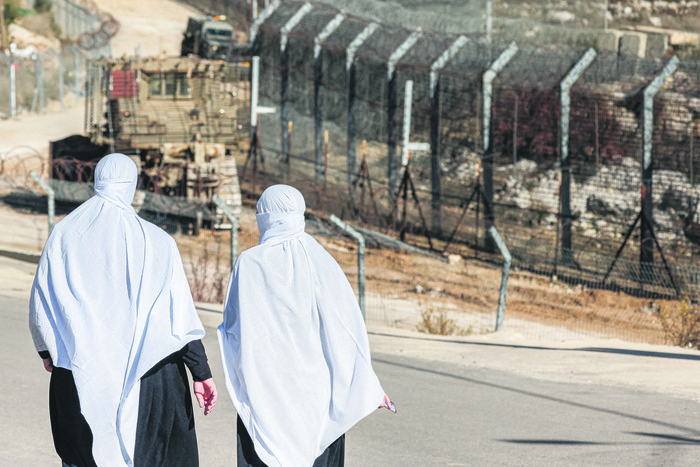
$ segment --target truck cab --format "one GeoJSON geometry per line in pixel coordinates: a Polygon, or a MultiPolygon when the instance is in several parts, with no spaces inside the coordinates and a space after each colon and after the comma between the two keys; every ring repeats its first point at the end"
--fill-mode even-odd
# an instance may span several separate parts
{"type": "Polygon", "coordinates": [[[190,17],[188,23],[182,42],[181,51],[181,56],[186,56],[190,54],[196,55],[202,58],[213,59],[221,59],[225,60],[229,58],[233,45],[233,27],[225,21],[225,17],[209,17],[190,17]]]}

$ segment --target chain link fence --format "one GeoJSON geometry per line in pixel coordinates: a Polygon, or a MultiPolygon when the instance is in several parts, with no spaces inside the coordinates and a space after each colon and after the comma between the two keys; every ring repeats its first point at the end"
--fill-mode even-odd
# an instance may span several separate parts
{"type": "MultiPolygon", "coordinates": [[[[697,63],[679,63],[653,97],[651,134],[645,135],[645,94],[669,65],[668,57],[655,60],[598,52],[571,85],[568,105],[562,104],[562,84],[592,48],[580,40],[563,40],[557,52],[520,39],[525,33],[495,40],[476,29],[471,34],[434,33],[342,13],[332,5],[283,2],[276,6],[256,30],[255,53],[260,59],[259,135],[249,153],[237,154],[243,197],[253,201],[269,184],[291,183],[302,191],[312,214],[334,213],[349,222],[423,248],[430,256],[370,243],[367,255],[367,319],[370,324],[457,334],[491,332],[495,325],[502,262],[485,235],[485,228],[495,223],[513,257],[504,328],[533,338],[610,337],[655,343],[667,341],[659,312],[675,307],[682,296],[698,299],[697,242],[700,238],[700,221],[697,217],[697,145],[700,90],[697,63]],[[410,109],[410,125],[404,131],[405,109],[410,109]],[[651,199],[651,209],[642,212],[642,200],[651,199]],[[484,77],[490,69],[494,76],[488,84],[484,77]],[[562,158],[565,133],[567,159],[562,158]],[[568,132],[561,122],[568,115],[568,132]]],[[[312,215],[307,228],[337,258],[353,285],[358,281],[355,244],[312,215]]],[[[219,300],[223,265],[204,273],[199,265],[220,257],[225,235],[213,235],[205,251],[193,247],[188,266],[195,291],[202,288],[195,276],[210,277],[207,298],[219,300]]],[[[257,243],[253,222],[242,229],[241,250],[257,243]]],[[[167,227],[165,218],[154,221],[167,227]]]]}
{"type": "Polygon", "coordinates": [[[53,49],[42,51],[32,50],[25,54],[2,55],[0,59],[0,105],[0,117],[5,118],[23,114],[39,114],[77,105],[78,98],[84,93],[85,54],[75,47],[68,46],[60,49],[53,49]]]}
{"type": "Polygon", "coordinates": [[[96,5],[88,0],[56,0],[51,2],[52,22],[62,40],[62,46],[48,49],[43,49],[30,45],[20,48],[13,41],[10,45],[8,54],[3,54],[0,59],[0,104],[0,117],[9,118],[25,113],[38,114],[75,105],[79,97],[85,95],[86,60],[112,56],[112,37],[119,31],[119,23],[109,14],[98,9],[96,5]]]}
{"type": "MultiPolygon", "coordinates": [[[[650,302],[698,297],[698,226],[697,209],[698,63],[682,62],[666,77],[651,101],[652,132],[645,137],[645,96],[672,62],[670,54],[660,59],[599,52],[578,40],[563,43],[556,50],[489,39],[480,33],[469,35],[423,32],[347,14],[328,36],[323,33],[341,12],[328,4],[312,4],[310,9],[299,2],[283,2],[273,11],[257,30],[255,52],[260,58],[260,105],[276,110],[259,116],[259,129],[264,168],[253,169],[252,155],[241,171],[254,194],[271,183],[286,181],[302,187],[311,206],[386,232],[434,251],[498,262],[483,227],[494,221],[512,253],[516,274],[544,276],[570,294],[598,298],[564,300],[569,310],[558,313],[564,323],[568,319],[607,322],[594,332],[605,334],[617,322],[644,328],[654,342],[664,339],[650,302]],[[629,313],[615,312],[612,306],[596,304],[603,294],[621,294],[638,303],[627,307],[629,313]],[[485,94],[484,74],[515,45],[517,51],[495,76],[490,94],[485,94]],[[406,82],[412,83],[409,137],[403,131],[406,82]],[[570,87],[568,107],[562,107],[562,84],[577,66],[582,70],[570,87]],[[567,160],[562,162],[562,114],[568,115],[567,160]],[[616,318],[591,318],[600,305],[616,318]],[[401,164],[407,153],[405,140],[411,149],[408,167],[401,164]],[[652,205],[642,210],[642,199],[648,195],[652,205]],[[579,65],[590,52],[595,56],[585,66],[579,65]],[[645,148],[650,147],[650,163],[645,163],[645,148]]],[[[525,302],[548,308],[551,296],[529,293],[525,302]]],[[[518,309],[510,295],[508,310],[518,309]]]]}

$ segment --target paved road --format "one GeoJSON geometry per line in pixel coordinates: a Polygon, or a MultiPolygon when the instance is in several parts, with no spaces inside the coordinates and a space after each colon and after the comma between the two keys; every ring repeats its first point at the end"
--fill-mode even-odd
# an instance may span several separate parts
{"type": "MultiPolygon", "coordinates": [[[[456,466],[460,465],[575,466],[674,466],[697,465],[700,454],[700,403],[663,394],[597,384],[576,384],[536,379],[514,372],[387,353],[373,354],[375,368],[385,388],[397,403],[398,415],[381,409],[361,422],[348,433],[346,450],[347,466],[456,466]]],[[[47,407],[48,377],[33,349],[27,327],[27,285],[35,266],[2,257],[0,264],[3,280],[0,286],[0,349],[5,361],[0,389],[0,466],[50,466],[58,464],[51,441],[47,407]]],[[[223,394],[214,412],[206,417],[198,413],[197,424],[202,467],[235,465],[235,412],[225,392],[214,329],[222,317],[216,312],[199,311],[208,333],[205,340],[215,378],[223,394]]],[[[500,348],[493,351],[523,353],[523,348],[500,348]]],[[[395,337],[396,346],[406,346],[406,339],[395,337]]],[[[382,348],[392,339],[385,335],[382,348]]],[[[538,352],[556,352],[542,347],[538,352]]],[[[434,342],[435,349],[444,343],[434,342]]]]}
{"type": "Polygon", "coordinates": [[[351,466],[642,466],[696,466],[700,457],[700,404],[668,396],[598,385],[579,385],[543,381],[497,370],[468,368],[452,364],[429,362],[409,358],[374,356],[375,366],[386,388],[398,402],[399,412],[395,418],[374,415],[350,432],[348,460],[351,466]],[[358,446],[367,446],[366,452],[359,451],[358,446]]]}

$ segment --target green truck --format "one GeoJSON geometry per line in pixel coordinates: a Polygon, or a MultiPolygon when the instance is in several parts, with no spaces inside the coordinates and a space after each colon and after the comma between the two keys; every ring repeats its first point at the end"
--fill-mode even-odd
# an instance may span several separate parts
{"type": "Polygon", "coordinates": [[[217,16],[209,16],[205,17],[190,17],[188,23],[182,42],[181,49],[181,56],[187,56],[193,54],[205,59],[217,59],[230,61],[231,56],[235,49],[233,35],[233,27],[225,21],[225,17],[217,16]]]}

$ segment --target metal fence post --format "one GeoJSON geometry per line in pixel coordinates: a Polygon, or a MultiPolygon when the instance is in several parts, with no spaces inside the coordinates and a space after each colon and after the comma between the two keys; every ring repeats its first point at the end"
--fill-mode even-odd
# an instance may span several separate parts
{"type": "Polygon", "coordinates": [[[492,0],[486,0],[486,10],[485,14],[486,18],[485,25],[486,40],[489,48],[489,58],[491,58],[492,39],[493,27],[493,9],[492,0]]]}
{"type": "Polygon", "coordinates": [[[504,317],[508,277],[511,264],[512,258],[507,247],[495,227],[492,224],[487,231],[496,244],[504,259],[502,270],[502,277],[499,295],[495,332],[501,331],[504,317]]]}
{"type": "Polygon", "coordinates": [[[393,198],[396,194],[398,177],[397,174],[397,156],[396,152],[398,139],[397,134],[396,122],[397,98],[397,84],[396,65],[401,59],[418,40],[423,34],[421,29],[419,28],[408,36],[404,41],[390,56],[387,62],[387,78],[388,88],[387,93],[388,101],[387,105],[388,161],[388,168],[389,188],[393,198]]]}
{"type": "Polygon", "coordinates": [[[323,132],[323,106],[322,83],[323,76],[322,57],[322,44],[341,24],[345,18],[345,14],[341,12],[336,15],[323,29],[314,39],[314,103],[315,109],[314,113],[315,123],[315,151],[316,173],[316,186],[322,186],[325,182],[325,172],[323,167],[324,155],[323,132]]]}
{"type": "Polygon", "coordinates": [[[289,120],[289,114],[288,95],[289,89],[288,38],[291,31],[301,20],[305,16],[314,8],[310,3],[305,3],[285,24],[280,30],[280,49],[281,95],[281,154],[283,162],[288,162],[290,157],[289,138],[288,124],[289,120]]]}
{"type": "Polygon", "coordinates": [[[80,86],[80,52],[78,48],[72,45],[67,47],[73,52],[74,56],[74,85],[73,92],[79,97],[82,93],[80,86]]]}
{"type": "Polygon", "coordinates": [[[32,169],[29,174],[34,180],[47,194],[48,202],[47,201],[48,226],[48,230],[49,236],[54,226],[55,214],[55,193],[53,189],[32,169]]]}
{"type": "Polygon", "coordinates": [[[402,153],[401,164],[403,168],[409,164],[409,149],[411,126],[412,109],[413,99],[413,81],[408,79],[405,83],[404,102],[402,142],[402,153]]]}
{"type": "Polygon", "coordinates": [[[251,66],[251,80],[250,103],[250,130],[249,139],[252,145],[257,130],[258,120],[258,109],[259,87],[259,74],[260,56],[253,56],[251,66]]]}
{"type": "Polygon", "coordinates": [[[51,49],[51,51],[57,57],[58,63],[58,73],[59,99],[61,110],[64,110],[64,72],[62,52],[61,50],[57,50],[51,49]]]}
{"type": "MultiPolygon", "coordinates": [[[[485,198],[491,208],[493,204],[493,164],[491,140],[491,118],[493,90],[493,82],[498,74],[509,62],[514,57],[518,50],[517,44],[513,42],[509,46],[493,63],[489,69],[484,73],[483,78],[482,90],[483,94],[482,106],[483,110],[482,114],[483,142],[482,167],[482,180],[485,198]]],[[[487,231],[494,221],[493,216],[493,209],[490,209],[491,214],[487,214],[486,218],[485,227],[487,231]]],[[[494,246],[487,243],[487,249],[492,250],[494,246]]]]}
{"type": "Polygon", "coordinates": [[[440,158],[440,128],[441,122],[440,75],[440,71],[468,41],[465,36],[460,36],[431,64],[430,71],[430,103],[431,107],[430,116],[430,139],[431,161],[431,177],[432,199],[431,205],[432,215],[432,228],[435,235],[441,233],[441,191],[440,158]]]}
{"type": "Polygon", "coordinates": [[[566,262],[570,261],[572,256],[571,202],[570,195],[570,187],[571,183],[570,176],[569,144],[570,114],[570,89],[592,62],[597,55],[594,49],[589,49],[560,83],[561,97],[561,111],[560,118],[561,144],[560,151],[561,161],[560,220],[560,225],[562,238],[561,249],[561,257],[566,262]]]}
{"type": "Polygon", "coordinates": [[[280,0],[275,0],[268,5],[266,1],[264,10],[257,15],[252,22],[249,29],[249,43],[252,47],[254,45],[258,30],[261,24],[265,22],[274,12],[278,8],[280,4],[280,0]]]}
{"type": "Polygon", "coordinates": [[[230,251],[230,263],[231,269],[232,271],[237,257],[238,237],[238,218],[231,212],[229,208],[223,200],[215,194],[212,197],[212,201],[221,209],[224,214],[229,220],[231,224],[230,251]]]}
{"type": "Polygon", "coordinates": [[[32,102],[31,113],[35,114],[38,101],[39,110],[39,114],[43,116],[44,100],[44,92],[43,73],[42,62],[38,52],[34,58],[35,70],[35,77],[36,81],[33,100],[32,102]]]}
{"type": "Polygon", "coordinates": [[[16,116],[16,70],[17,64],[14,60],[14,58],[11,58],[10,69],[10,81],[9,85],[10,89],[10,117],[13,118],[16,116]]]}
{"type": "Polygon", "coordinates": [[[642,271],[646,269],[645,263],[653,263],[654,244],[649,223],[653,222],[652,184],[653,170],[652,164],[653,130],[654,119],[653,112],[653,100],[660,88],[675,71],[679,63],[678,56],[673,56],[664,67],[662,71],[643,91],[643,156],[642,179],[642,209],[646,215],[647,223],[643,220],[640,224],[641,229],[640,234],[640,264],[642,271]]]}
{"type": "Polygon", "coordinates": [[[347,98],[347,110],[348,114],[347,129],[347,159],[348,181],[348,188],[352,191],[356,178],[356,138],[355,115],[356,83],[356,78],[355,55],[360,46],[371,36],[378,27],[378,23],[372,22],[365,27],[351,42],[348,46],[346,50],[347,98]]]}
{"type": "Polygon", "coordinates": [[[334,215],[330,215],[330,221],[355,239],[358,243],[358,253],[357,257],[358,265],[358,299],[363,318],[366,322],[365,299],[365,241],[363,236],[357,231],[334,215]]]}

